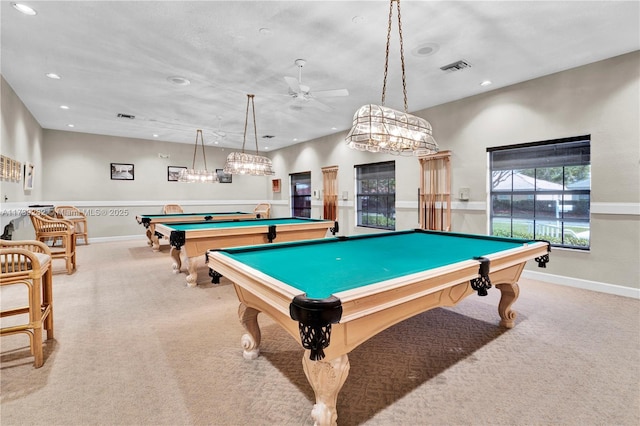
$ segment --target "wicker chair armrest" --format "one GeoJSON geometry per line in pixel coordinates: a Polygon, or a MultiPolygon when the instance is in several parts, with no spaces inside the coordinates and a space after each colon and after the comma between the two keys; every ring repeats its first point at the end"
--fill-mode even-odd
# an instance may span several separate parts
{"type": "Polygon", "coordinates": [[[34,240],[0,240],[0,249],[25,249],[35,253],[41,253],[51,255],[51,249],[44,243],[40,241],[34,240]]]}
{"type": "Polygon", "coordinates": [[[20,248],[2,248],[0,251],[0,276],[5,276],[10,279],[11,276],[18,273],[31,272],[39,274],[42,265],[51,260],[51,254],[36,253],[26,249],[20,248]]]}

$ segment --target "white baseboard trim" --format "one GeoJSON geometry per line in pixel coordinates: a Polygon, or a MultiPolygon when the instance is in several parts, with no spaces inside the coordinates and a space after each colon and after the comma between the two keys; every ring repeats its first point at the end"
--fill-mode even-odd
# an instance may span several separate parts
{"type": "Polygon", "coordinates": [[[638,299],[640,299],[640,289],[605,283],[581,279],[550,274],[535,271],[523,270],[522,277],[546,282],[561,285],[599,292],[638,299]]]}

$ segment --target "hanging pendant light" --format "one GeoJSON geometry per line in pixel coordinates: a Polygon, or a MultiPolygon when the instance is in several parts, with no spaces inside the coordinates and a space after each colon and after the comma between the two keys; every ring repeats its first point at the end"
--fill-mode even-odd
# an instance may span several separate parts
{"type": "Polygon", "coordinates": [[[193,160],[191,169],[182,169],[178,176],[178,182],[197,183],[215,183],[219,181],[216,171],[207,171],[206,158],[204,143],[202,134],[202,130],[198,129],[196,133],[193,160]],[[195,162],[199,139],[202,145],[202,148],[204,164],[204,169],[195,169],[195,162]]]}
{"type": "Polygon", "coordinates": [[[432,135],[432,127],[428,121],[408,113],[406,84],[400,8],[400,0],[390,0],[390,5],[386,51],[386,55],[381,105],[368,104],[363,106],[356,111],[353,118],[353,126],[345,139],[350,148],[365,151],[387,153],[397,155],[407,155],[422,156],[432,154],[439,151],[438,145],[432,135]],[[404,112],[385,107],[386,83],[388,67],[393,8],[393,2],[397,2],[397,7],[404,102],[404,112]]]}
{"type": "Polygon", "coordinates": [[[258,147],[256,122],[255,113],[254,94],[247,94],[247,104],[242,152],[233,152],[228,155],[224,169],[224,173],[231,174],[239,174],[259,176],[271,175],[275,174],[272,167],[272,162],[269,158],[259,155],[258,147]],[[256,150],[256,155],[245,153],[246,136],[247,132],[249,108],[250,103],[252,107],[253,122],[256,150]]]}

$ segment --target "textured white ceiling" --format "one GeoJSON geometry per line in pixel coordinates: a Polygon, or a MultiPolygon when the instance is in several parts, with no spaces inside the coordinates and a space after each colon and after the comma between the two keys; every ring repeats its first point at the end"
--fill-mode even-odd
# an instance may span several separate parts
{"type": "MultiPolygon", "coordinates": [[[[363,104],[381,102],[389,1],[23,1],[37,11],[37,16],[26,16],[13,9],[9,1],[1,1],[1,73],[43,128],[147,139],[187,143],[193,143],[197,129],[203,129],[205,143],[237,148],[242,145],[247,94],[254,93],[260,150],[272,150],[350,128],[354,111],[363,104]],[[313,100],[301,106],[290,98],[284,76],[298,77],[295,59],[306,59],[301,80],[314,91],[347,88],[350,96],[320,99],[331,111],[316,107],[313,100]],[[173,76],[188,78],[192,84],[180,87],[167,80],[173,76]],[[59,73],[61,80],[45,78],[47,72],[59,73]],[[135,115],[135,120],[117,118],[118,113],[135,115]]],[[[640,49],[639,1],[401,1],[409,112],[414,111],[640,49]],[[472,67],[448,74],[439,68],[458,60],[466,60],[472,67]],[[415,54],[424,45],[436,48],[426,57],[415,54]],[[480,81],[493,80],[493,85],[481,88],[480,81]]],[[[403,110],[398,38],[395,11],[385,106],[403,110]]],[[[250,126],[247,147],[256,146],[250,126]]]]}

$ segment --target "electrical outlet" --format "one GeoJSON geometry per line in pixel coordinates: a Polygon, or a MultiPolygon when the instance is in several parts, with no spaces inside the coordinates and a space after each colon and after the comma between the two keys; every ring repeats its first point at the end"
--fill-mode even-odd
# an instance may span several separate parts
{"type": "Polygon", "coordinates": [[[464,201],[468,201],[470,196],[470,188],[466,187],[461,187],[463,188],[459,188],[459,194],[458,196],[459,200],[464,201]]]}

